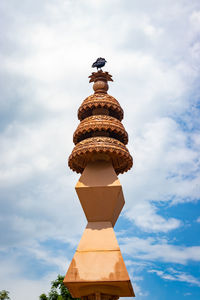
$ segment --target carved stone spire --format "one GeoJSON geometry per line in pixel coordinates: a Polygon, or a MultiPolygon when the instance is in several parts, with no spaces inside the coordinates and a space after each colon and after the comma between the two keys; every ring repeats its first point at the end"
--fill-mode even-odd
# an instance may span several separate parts
{"type": "Polygon", "coordinates": [[[112,81],[112,76],[107,72],[101,70],[89,76],[90,82],[94,82],[93,88],[94,94],[86,98],[81,105],[78,111],[78,117],[80,122],[74,134],[73,139],[75,146],[69,158],[69,166],[72,170],[82,174],[77,183],[75,188],[88,223],[70,265],[63,282],[75,299],[79,297],[83,300],[116,300],[120,297],[133,297],[135,296],[132,286],[113,228],[125,203],[121,184],[117,176],[117,174],[127,171],[132,167],[133,162],[128,150],[125,145],[128,143],[128,135],[121,122],[123,118],[123,111],[117,100],[113,97],[107,94],[108,88],[108,81],[112,81]]]}
{"type": "Polygon", "coordinates": [[[110,160],[117,174],[127,171],[131,168],[133,163],[131,155],[125,145],[128,143],[128,135],[121,122],[123,115],[123,111],[117,100],[113,97],[107,94],[108,88],[108,81],[113,81],[111,75],[107,72],[100,71],[94,72],[89,76],[90,82],[94,82],[93,88],[94,90],[94,94],[86,98],[83,102],[78,111],[78,117],[81,121],[74,134],[73,140],[75,144],[75,146],[69,158],[69,167],[78,173],[82,173],[87,164],[91,161],[102,159],[107,161],[110,160]]]}

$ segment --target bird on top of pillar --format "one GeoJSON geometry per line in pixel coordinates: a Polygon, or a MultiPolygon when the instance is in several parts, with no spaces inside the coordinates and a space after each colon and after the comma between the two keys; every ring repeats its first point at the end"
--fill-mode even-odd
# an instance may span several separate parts
{"type": "Polygon", "coordinates": [[[99,57],[101,58],[97,58],[97,59],[92,65],[93,68],[95,68],[96,66],[97,70],[100,69],[105,66],[105,64],[107,61],[103,58],[99,57]]]}

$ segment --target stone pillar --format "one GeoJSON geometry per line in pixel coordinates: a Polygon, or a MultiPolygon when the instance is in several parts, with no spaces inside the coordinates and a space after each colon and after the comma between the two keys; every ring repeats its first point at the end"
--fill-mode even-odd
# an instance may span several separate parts
{"type": "Polygon", "coordinates": [[[116,173],[122,173],[132,167],[132,159],[125,145],[128,141],[128,136],[121,122],[123,116],[123,112],[117,100],[107,94],[108,86],[107,81],[111,80],[111,76],[106,72],[99,71],[90,75],[91,81],[95,81],[94,88],[95,93],[84,101],[79,110],[79,118],[81,122],[74,134],[74,140],[75,146],[69,159],[69,165],[71,169],[82,174],[75,188],[88,223],[65,277],[64,283],[73,297],[85,300],[114,300],[120,297],[128,297],[135,296],[132,286],[113,228],[125,203],[121,184],[116,173]]]}

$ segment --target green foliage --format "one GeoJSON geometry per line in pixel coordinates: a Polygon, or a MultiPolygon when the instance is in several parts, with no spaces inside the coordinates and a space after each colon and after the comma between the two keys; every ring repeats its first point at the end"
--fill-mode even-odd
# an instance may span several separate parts
{"type": "Polygon", "coordinates": [[[44,294],[41,294],[39,299],[42,300],[48,300],[48,296],[47,298],[46,294],[42,293],[44,294]]]}
{"type": "Polygon", "coordinates": [[[39,298],[41,300],[73,300],[71,299],[80,300],[77,298],[72,298],[72,297],[67,288],[63,285],[64,276],[58,275],[56,280],[52,281],[51,284],[51,289],[48,295],[48,296],[45,294],[41,294],[39,298]]]}
{"type": "Polygon", "coordinates": [[[9,299],[10,299],[9,294],[9,292],[5,290],[1,290],[3,291],[0,291],[0,300],[9,299]]]}

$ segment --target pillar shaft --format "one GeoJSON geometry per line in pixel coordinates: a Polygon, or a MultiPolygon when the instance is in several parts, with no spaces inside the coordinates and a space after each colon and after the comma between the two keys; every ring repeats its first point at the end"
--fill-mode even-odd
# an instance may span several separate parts
{"type": "Polygon", "coordinates": [[[68,288],[73,297],[80,297],[90,295],[96,296],[98,294],[101,299],[113,299],[120,296],[126,297],[134,296],[134,294],[128,273],[114,232],[113,227],[119,215],[124,204],[123,194],[121,185],[112,165],[111,162],[97,161],[87,165],[76,186],[76,190],[86,216],[88,223],[76,251],[64,280],[64,283],[68,288]]]}

